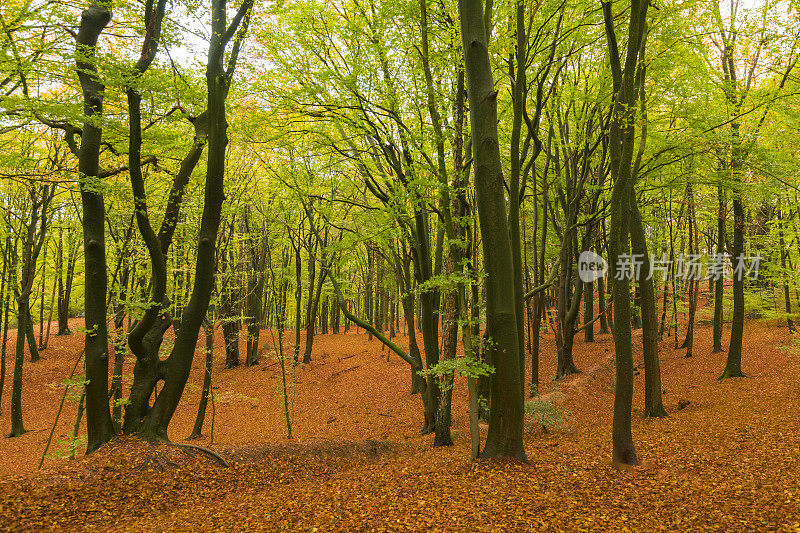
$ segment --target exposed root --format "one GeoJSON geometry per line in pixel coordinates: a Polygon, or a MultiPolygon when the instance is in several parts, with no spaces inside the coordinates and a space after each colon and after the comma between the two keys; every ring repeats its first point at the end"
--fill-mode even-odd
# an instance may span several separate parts
{"type": "Polygon", "coordinates": [[[210,449],[195,445],[186,443],[175,443],[168,441],[164,441],[165,444],[175,447],[198,450],[207,454],[211,456],[223,466],[228,467],[230,466],[228,462],[222,457],[218,454],[210,449]]]}

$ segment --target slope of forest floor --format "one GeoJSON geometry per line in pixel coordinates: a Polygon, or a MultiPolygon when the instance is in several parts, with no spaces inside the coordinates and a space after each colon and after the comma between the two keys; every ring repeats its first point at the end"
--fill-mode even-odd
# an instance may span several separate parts
{"type": "MultiPolygon", "coordinates": [[[[576,336],[575,361],[586,372],[554,384],[555,352],[552,335],[545,335],[542,346],[541,389],[555,405],[547,412],[561,421],[548,431],[532,421],[525,442],[529,465],[470,462],[465,385],[459,380],[453,394],[453,447],[432,449],[432,436],[420,436],[421,400],[408,395],[410,377],[407,365],[363,334],[321,335],[315,340],[314,363],[289,370],[293,441],[287,441],[278,365],[273,351],[263,349],[261,365],[224,371],[223,339],[217,339],[214,372],[214,444],[210,444],[211,408],[199,444],[217,450],[231,465],[224,468],[205,453],[162,445],[154,447],[122,438],[91,456],[70,461],[61,458],[76,415],[76,402],[69,398],[55,431],[55,444],[41,471],[35,473],[82,336],[52,337],[43,362],[25,364],[24,417],[28,433],[15,439],[0,438],[4,477],[0,478],[0,530],[241,530],[245,529],[469,531],[800,531],[800,352],[785,328],[749,320],[745,333],[743,368],[748,377],[718,382],[726,354],[711,354],[711,328],[701,324],[695,331],[694,357],[688,359],[669,337],[661,343],[662,380],[668,419],[642,420],[643,374],[640,349],[637,354],[634,437],[642,466],[621,471],[609,465],[613,395],[613,344],[608,334],[589,344],[576,336]]],[[[174,442],[183,442],[193,426],[202,380],[203,354],[198,349],[191,381],[169,433],[174,442]]],[[[7,387],[0,424],[9,428],[7,387]]],[[[262,344],[271,345],[270,335],[264,331],[262,344]]]]}

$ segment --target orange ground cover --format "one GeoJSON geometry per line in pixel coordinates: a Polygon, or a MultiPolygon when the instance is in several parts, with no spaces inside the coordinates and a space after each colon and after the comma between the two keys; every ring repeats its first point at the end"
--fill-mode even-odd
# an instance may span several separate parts
{"type": "MultiPolygon", "coordinates": [[[[661,345],[662,379],[668,418],[653,421],[634,416],[634,436],[643,467],[620,471],[610,466],[610,435],[613,394],[613,343],[607,334],[588,345],[576,336],[575,360],[584,373],[558,383],[549,381],[556,368],[553,335],[543,337],[541,379],[544,392],[559,389],[560,408],[572,418],[569,428],[546,433],[533,424],[525,440],[530,465],[504,465],[482,461],[470,464],[465,385],[458,379],[453,406],[454,448],[432,449],[432,436],[420,436],[421,400],[409,395],[409,366],[363,334],[317,336],[313,364],[290,369],[294,444],[287,444],[278,370],[268,331],[262,332],[263,358],[258,367],[223,370],[222,338],[216,339],[214,448],[230,460],[230,468],[220,467],[206,456],[163,446],[151,447],[124,438],[90,457],[72,461],[48,458],[42,472],[34,473],[82,338],[78,335],[52,338],[43,362],[25,365],[24,425],[31,431],[18,439],[0,438],[4,478],[0,478],[0,529],[38,530],[43,528],[141,530],[266,529],[412,531],[598,531],[799,531],[800,523],[800,356],[784,326],[747,322],[742,368],[749,377],[718,382],[726,354],[711,354],[711,328],[702,324],[696,331],[694,357],[687,360],[668,338],[661,345]]],[[[181,441],[190,433],[199,400],[203,361],[201,341],[188,387],[170,430],[172,441],[181,441]]],[[[69,401],[55,432],[63,440],[74,422],[76,404],[69,401]]],[[[641,350],[636,350],[637,374],[634,407],[641,412],[643,402],[641,350]]],[[[10,386],[7,381],[0,424],[7,432],[10,386]]],[[[203,440],[193,442],[209,447],[210,408],[203,440]]]]}

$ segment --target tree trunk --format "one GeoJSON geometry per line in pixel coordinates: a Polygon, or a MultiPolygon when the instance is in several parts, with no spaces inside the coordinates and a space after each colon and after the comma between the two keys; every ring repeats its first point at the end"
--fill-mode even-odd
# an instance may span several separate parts
{"type": "MultiPolygon", "coordinates": [[[[303,361],[304,364],[310,363],[312,359],[311,356],[313,345],[321,292],[326,276],[326,271],[322,270],[319,274],[315,284],[316,274],[316,263],[310,251],[308,260],[309,282],[309,295],[306,313],[306,340],[303,361]]],[[[325,249],[327,245],[327,232],[325,232],[323,241],[318,241],[313,249],[325,249]]],[[[313,228],[314,220],[310,218],[313,214],[309,215],[309,223],[313,228]]]]}
{"type": "Polygon", "coordinates": [[[164,384],[142,424],[141,433],[147,438],[167,438],[167,428],[174,414],[188,379],[200,328],[204,319],[214,287],[216,244],[224,198],[225,154],[228,141],[225,104],[238,53],[248,25],[252,2],[247,0],[242,4],[230,24],[226,24],[226,1],[220,0],[212,5],[212,22],[206,78],[208,90],[208,151],[206,180],[204,192],[204,206],[200,225],[195,266],[195,280],[190,300],[183,313],[182,321],[172,351],[161,367],[164,384]],[[222,69],[226,44],[235,37],[226,69],[222,69]]]}
{"type": "Polygon", "coordinates": [[[486,322],[492,338],[488,348],[495,370],[492,379],[489,427],[486,444],[480,457],[489,458],[507,457],[527,462],[522,440],[524,419],[523,388],[520,378],[520,358],[517,325],[513,256],[506,216],[503,180],[497,130],[497,94],[494,85],[489,55],[482,0],[458,0],[470,116],[477,205],[482,238],[485,270],[487,274],[486,309],[486,322]]]}
{"type": "Polygon", "coordinates": [[[605,302],[606,290],[605,280],[602,275],[597,281],[598,306],[598,310],[600,326],[600,333],[605,334],[609,333],[608,323],[606,313],[606,300],[605,302]]]}
{"type": "Polygon", "coordinates": [[[516,330],[518,339],[519,375],[520,384],[523,389],[525,380],[524,307],[523,268],[520,228],[520,211],[522,179],[522,159],[520,155],[520,146],[521,128],[526,108],[527,84],[526,80],[527,58],[528,51],[525,4],[524,0],[517,0],[515,8],[516,44],[515,50],[516,70],[512,87],[512,106],[513,112],[510,145],[510,162],[508,186],[509,199],[507,220],[512,259],[512,277],[516,330]]]}
{"type": "Polygon", "coordinates": [[[82,14],[76,41],[77,45],[77,71],[83,93],[83,113],[88,119],[83,126],[79,155],[79,167],[83,216],[85,321],[86,333],[85,341],[86,399],[87,430],[88,434],[87,453],[92,452],[114,437],[114,430],[109,407],[108,390],[109,361],[106,307],[107,277],[105,238],[105,205],[101,189],[96,186],[99,173],[99,156],[102,131],[98,125],[102,122],[91,117],[102,117],[104,88],[98,77],[95,59],[97,39],[111,19],[111,10],[109,4],[92,3],[82,14]]]}
{"type": "Polygon", "coordinates": [[[588,343],[590,342],[594,342],[594,326],[593,322],[594,318],[594,282],[589,282],[584,284],[584,306],[583,323],[585,324],[584,328],[584,341],[588,343]]]}
{"type": "Polygon", "coordinates": [[[252,270],[249,274],[246,300],[247,308],[247,317],[246,321],[247,327],[246,364],[249,367],[258,364],[258,355],[261,325],[263,321],[263,307],[262,302],[263,298],[266,272],[266,265],[269,244],[266,231],[264,232],[259,250],[253,242],[250,249],[252,270]]]}
{"type": "MultiPolygon", "coordinates": [[[[415,295],[413,289],[410,268],[411,258],[404,246],[402,256],[395,254],[395,270],[397,278],[400,284],[401,300],[409,341],[409,354],[417,363],[418,368],[422,368],[422,360],[417,341],[414,314],[415,306],[415,295]]],[[[411,373],[411,385],[410,394],[421,394],[423,398],[423,403],[427,402],[427,386],[425,378],[421,377],[412,366],[411,373]]]]}
{"type": "Polygon", "coordinates": [[[41,344],[39,348],[43,350],[46,349],[49,343],[54,308],[55,298],[57,286],[57,278],[55,270],[53,276],[53,282],[50,299],[49,306],[48,317],[46,322],[47,328],[44,340],[41,344]]]}
{"type": "Polygon", "coordinates": [[[214,326],[212,320],[206,318],[203,322],[203,326],[205,333],[205,368],[204,377],[200,401],[198,406],[198,410],[194,426],[188,439],[199,439],[202,435],[202,429],[205,417],[209,395],[212,384],[211,380],[213,367],[214,333],[214,326]]]}
{"type": "Polygon", "coordinates": [[[299,364],[300,342],[301,316],[302,290],[302,268],[300,248],[300,229],[298,229],[298,235],[297,242],[293,243],[295,254],[295,339],[293,363],[295,365],[299,364]]]}
{"type": "MultiPolygon", "coordinates": [[[[373,293],[374,279],[374,253],[372,245],[367,245],[367,268],[365,281],[364,298],[364,309],[367,322],[373,324],[375,323],[374,316],[373,293]]],[[[371,332],[368,332],[368,340],[372,341],[372,336],[371,332]]]]}
{"type": "Polygon", "coordinates": [[[22,413],[22,375],[23,371],[25,335],[23,332],[27,330],[28,312],[27,313],[28,298],[24,296],[17,297],[17,332],[15,358],[12,386],[11,411],[11,421],[12,425],[9,437],[16,437],[20,436],[26,432],[23,424],[22,413]]]}
{"type": "Polygon", "coordinates": [[[0,299],[2,299],[3,326],[2,335],[2,347],[0,347],[0,414],[2,414],[2,398],[6,376],[6,356],[9,322],[9,312],[11,305],[11,292],[10,288],[16,283],[17,245],[16,240],[12,250],[11,241],[11,237],[9,234],[6,238],[3,256],[3,274],[0,284],[0,299]]]}
{"type": "MultiPolygon", "coordinates": [[[[740,271],[738,275],[733,275],[733,311],[731,325],[731,335],[725,369],[720,379],[735,377],[745,377],[741,367],[742,345],[745,309],[744,296],[744,273],[740,271]]],[[[744,211],[739,191],[736,191],[733,201],[734,227],[733,244],[733,259],[743,258],[744,250],[744,211]]]]}
{"type": "Polygon", "coordinates": [[[666,412],[663,406],[662,396],[660,364],[658,353],[656,308],[657,301],[644,228],[640,212],[634,194],[631,199],[630,214],[630,229],[632,249],[634,254],[639,254],[642,259],[639,279],[637,280],[641,296],[643,332],[642,336],[645,379],[645,398],[644,417],[666,417],[666,412]]]}
{"type": "Polygon", "coordinates": [[[39,332],[37,350],[37,361],[39,358],[38,350],[44,349],[43,345],[44,335],[44,319],[45,315],[44,310],[46,287],[47,260],[46,253],[46,246],[45,248],[45,254],[42,261],[41,283],[39,293],[39,332]]]}
{"type": "Polygon", "coordinates": [[[121,429],[122,411],[122,376],[126,343],[124,327],[125,307],[127,296],[127,287],[130,275],[130,268],[127,263],[122,268],[117,291],[114,319],[114,327],[115,333],[112,345],[114,352],[114,367],[111,384],[110,395],[112,403],[112,420],[114,424],[115,432],[119,433],[121,429]]]}
{"type": "MultiPolygon", "coordinates": [[[[434,446],[452,446],[453,442],[450,429],[451,425],[451,413],[452,391],[454,380],[454,372],[446,372],[440,375],[441,394],[436,421],[434,441],[434,446]]],[[[450,290],[444,294],[444,309],[442,322],[443,336],[442,344],[443,360],[455,359],[457,346],[459,313],[458,304],[458,292],[450,290]]],[[[447,262],[447,273],[452,275],[455,270],[454,263],[458,259],[453,257],[454,251],[452,247],[447,262]]]]}
{"type": "Polygon", "coordinates": [[[781,267],[783,282],[784,304],[784,310],[787,316],[787,326],[790,331],[794,332],[795,328],[791,314],[792,310],[787,265],[787,251],[784,238],[784,224],[780,210],[778,210],[779,230],[779,240],[781,267]]]}
{"type": "Polygon", "coordinates": [[[574,256],[572,246],[572,238],[565,233],[562,239],[559,267],[558,308],[558,316],[556,336],[557,352],[557,369],[554,379],[559,379],[579,372],[574,362],[573,354],[574,338],[576,331],[575,325],[579,313],[584,284],[578,280],[573,278],[573,272],[572,261],[574,256]]]}
{"type": "Polygon", "coordinates": [[[58,268],[58,294],[57,307],[58,329],[57,335],[70,335],[71,331],[69,327],[70,307],[71,294],[77,257],[78,245],[76,242],[68,251],[66,266],[66,270],[62,274],[62,269],[58,268]]]}
{"type": "Polygon", "coordinates": [[[11,406],[11,419],[12,425],[10,437],[16,437],[25,433],[22,416],[22,382],[24,358],[24,349],[26,338],[33,358],[36,348],[29,306],[36,273],[36,263],[46,237],[48,206],[55,190],[55,186],[44,185],[40,187],[32,185],[29,193],[31,204],[30,219],[24,222],[21,234],[22,244],[22,264],[19,289],[14,288],[17,305],[17,328],[15,362],[13,376],[11,406]]]}
{"type": "MultiPolygon", "coordinates": [[[[685,339],[681,346],[687,350],[685,356],[688,358],[692,356],[693,346],[693,338],[696,312],[699,293],[699,279],[695,279],[691,276],[687,283],[689,288],[689,314],[687,324],[687,329],[685,339]]],[[[689,204],[688,222],[689,236],[689,248],[690,258],[699,254],[697,224],[695,210],[693,189],[690,183],[687,187],[687,197],[689,204]]]]}
{"type": "Polygon", "coordinates": [[[31,363],[35,363],[41,360],[33,328],[34,322],[30,311],[30,307],[28,306],[25,311],[27,315],[25,334],[29,348],[30,360],[31,363]]]}
{"type": "Polygon", "coordinates": [[[611,165],[611,175],[614,180],[610,209],[611,222],[608,241],[609,261],[613,278],[613,322],[615,353],[616,380],[612,432],[612,462],[626,464],[638,464],[631,429],[631,414],[633,391],[633,357],[631,339],[631,309],[629,281],[626,275],[617,276],[619,257],[629,251],[628,244],[631,204],[635,199],[633,192],[632,164],[635,140],[635,124],[638,95],[641,80],[636,79],[643,72],[640,63],[646,32],[646,15],[648,2],[640,0],[633,0],[630,10],[626,57],[623,71],[620,59],[614,26],[611,2],[602,4],[609,54],[614,86],[614,101],[610,123],[609,150],[611,165]]]}
{"type": "MultiPolygon", "coordinates": [[[[724,299],[724,278],[720,272],[714,281],[714,307],[713,330],[713,344],[712,353],[718,353],[723,351],[722,343],[723,309],[724,299]]],[[[725,240],[725,224],[726,212],[724,190],[721,186],[718,186],[717,235],[717,261],[724,265],[723,259],[725,240]]]]}
{"type": "MultiPolygon", "coordinates": [[[[436,308],[437,299],[435,290],[429,288],[420,292],[419,322],[421,326],[426,368],[431,368],[439,362],[438,315],[436,308]]],[[[433,274],[432,269],[431,252],[428,222],[426,214],[418,210],[415,215],[416,254],[417,260],[415,264],[418,283],[422,284],[431,279],[433,274]]],[[[435,431],[435,421],[440,399],[440,390],[437,376],[429,375],[427,379],[427,395],[425,421],[421,434],[428,434],[435,431]]]]}

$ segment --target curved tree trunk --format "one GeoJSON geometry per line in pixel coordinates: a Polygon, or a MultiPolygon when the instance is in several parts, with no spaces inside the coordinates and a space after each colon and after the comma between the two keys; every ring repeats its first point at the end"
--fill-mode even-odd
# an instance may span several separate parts
{"type": "Polygon", "coordinates": [[[221,210],[224,197],[225,154],[228,141],[226,113],[226,100],[242,40],[246,34],[252,7],[252,0],[245,0],[239,8],[229,26],[226,21],[226,1],[220,0],[212,5],[211,37],[206,76],[208,91],[208,147],[207,168],[204,192],[204,203],[197,244],[195,279],[190,299],[182,315],[181,327],[177,333],[174,345],[168,358],[158,365],[158,379],[163,381],[163,386],[141,424],[139,431],[147,439],[167,438],[167,428],[174,414],[188,379],[200,330],[213,292],[216,266],[216,244],[221,218],[221,210]],[[235,37],[225,69],[224,64],[226,45],[235,37]]]}

